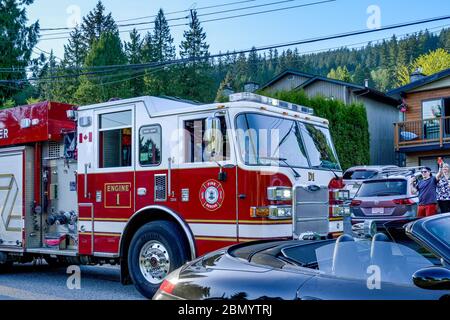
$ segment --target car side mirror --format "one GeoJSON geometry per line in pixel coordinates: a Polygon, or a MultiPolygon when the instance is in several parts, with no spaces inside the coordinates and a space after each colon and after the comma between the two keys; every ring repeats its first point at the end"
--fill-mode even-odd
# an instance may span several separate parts
{"type": "Polygon", "coordinates": [[[419,270],[413,274],[413,281],[416,286],[424,289],[433,290],[450,290],[450,270],[446,268],[442,267],[430,267],[419,270]]]}

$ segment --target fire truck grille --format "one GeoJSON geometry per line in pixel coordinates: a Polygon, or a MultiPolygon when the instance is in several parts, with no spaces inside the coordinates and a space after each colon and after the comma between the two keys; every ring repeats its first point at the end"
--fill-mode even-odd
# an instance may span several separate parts
{"type": "Polygon", "coordinates": [[[294,205],[293,219],[294,223],[294,237],[297,237],[303,233],[310,232],[314,232],[323,235],[327,235],[329,227],[328,225],[329,207],[329,194],[327,186],[307,185],[300,185],[295,188],[293,201],[294,205]]]}
{"type": "Polygon", "coordinates": [[[155,175],[154,178],[154,197],[155,201],[166,201],[167,197],[167,177],[164,173],[160,175],[155,175]]]}
{"type": "Polygon", "coordinates": [[[49,142],[48,157],[50,159],[57,159],[61,158],[61,146],[60,144],[56,142],[51,141],[49,142]]]}

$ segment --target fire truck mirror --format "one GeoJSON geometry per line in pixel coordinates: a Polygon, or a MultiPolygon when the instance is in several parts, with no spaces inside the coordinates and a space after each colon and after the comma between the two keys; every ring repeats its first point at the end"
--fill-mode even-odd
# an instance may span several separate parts
{"type": "Polygon", "coordinates": [[[222,143],[221,124],[220,118],[216,117],[208,117],[205,122],[204,141],[206,145],[206,151],[209,157],[213,159],[219,154],[220,156],[222,143]]]}

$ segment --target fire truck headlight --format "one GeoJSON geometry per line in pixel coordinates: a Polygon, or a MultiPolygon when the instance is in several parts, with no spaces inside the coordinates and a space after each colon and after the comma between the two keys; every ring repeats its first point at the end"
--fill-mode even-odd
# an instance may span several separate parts
{"type": "Polygon", "coordinates": [[[267,190],[267,196],[268,200],[273,201],[285,201],[292,200],[292,188],[288,187],[269,187],[267,190]]]}
{"type": "Polygon", "coordinates": [[[282,219],[288,219],[292,217],[292,207],[290,206],[271,206],[267,207],[251,207],[250,212],[251,216],[255,218],[262,217],[273,220],[282,219]]]}

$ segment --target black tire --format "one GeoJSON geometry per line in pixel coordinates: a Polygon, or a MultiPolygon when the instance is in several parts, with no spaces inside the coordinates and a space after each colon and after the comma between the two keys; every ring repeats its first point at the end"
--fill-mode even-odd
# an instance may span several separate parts
{"type": "MultiPolygon", "coordinates": [[[[164,278],[161,278],[160,283],[153,283],[146,279],[141,269],[140,256],[142,249],[152,243],[153,245],[162,244],[163,251],[158,253],[167,253],[170,265],[167,274],[183,265],[188,259],[188,250],[180,230],[175,223],[168,221],[155,221],[146,224],[140,228],[132,238],[128,254],[128,266],[131,278],[137,290],[145,297],[151,299],[159,288],[164,278]]],[[[154,281],[159,281],[159,279],[154,279],[154,281]]],[[[161,274],[165,274],[163,271],[161,274]]]]}
{"type": "Polygon", "coordinates": [[[9,261],[8,262],[2,263],[0,263],[0,274],[6,273],[11,271],[13,264],[13,262],[9,261]]]}

